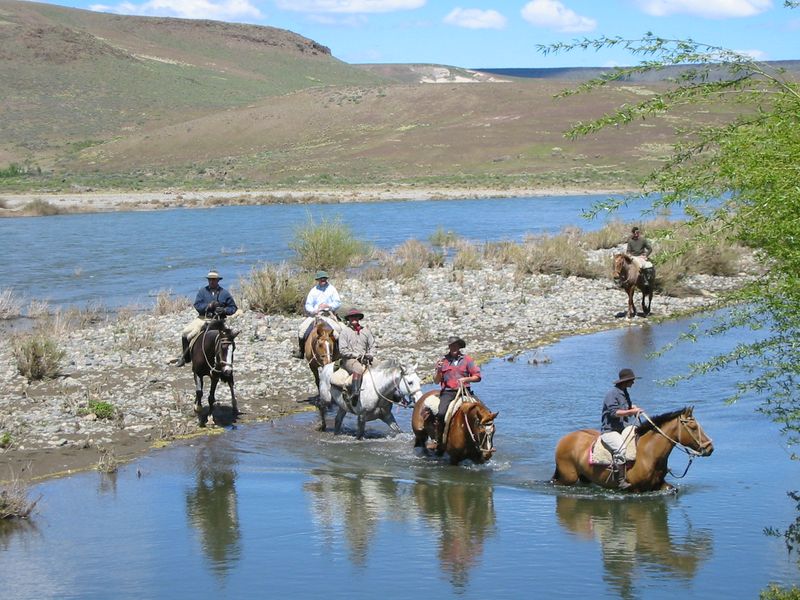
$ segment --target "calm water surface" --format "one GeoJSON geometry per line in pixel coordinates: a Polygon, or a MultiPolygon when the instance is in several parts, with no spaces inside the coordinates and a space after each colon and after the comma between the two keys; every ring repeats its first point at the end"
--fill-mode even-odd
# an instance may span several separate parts
{"type": "MultiPolygon", "coordinates": [[[[293,255],[288,245],[295,236],[296,228],[312,219],[318,223],[323,219],[339,219],[350,226],[356,236],[381,248],[392,248],[411,238],[426,240],[440,227],[474,241],[509,239],[519,240],[530,234],[556,232],[565,226],[577,224],[586,229],[600,228],[606,220],[584,221],[580,212],[607,196],[570,196],[506,199],[425,201],[310,205],[275,205],[168,211],[66,215],[43,218],[0,219],[0,236],[3,240],[8,264],[2,285],[29,299],[49,300],[52,304],[84,306],[95,302],[110,307],[152,304],[153,294],[166,289],[193,297],[209,268],[219,269],[225,278],[225,285],[231,287],[261,261],[276,262],[290,259],[293,255]]],[[[641,207],[627,207],[614,217],[623,220],[636,219],[641,207]]]]}
{"type": "MultiPolygon", "coordinates": [[[[32,492],[44,496],[32,524],[0,529],[0,586],[4,597],[18,599],[67,598],[406,598],[420,595],[433,598],[754,598],[770,582],[800,584],[800,571],[780,540],[763,535],[764,526],[786,527],[796,516],[786,491],[797,487],[800,465],[791,462],[774,425],[754,411],[755,398],[727,407],[721,401],[731,391],[737,374],[716,375],[670,390],[653,381],[680,372],[688,361],[730,348],[738,334],[650,361],[641,356],[673,339],[687,322],[644,326],[566,339],[542,351],[553,362],[533,366],[525,355],[513,362],[497,360],[483,366],[484,380],[476,388],[492,410],[499,410],[496,459],[488,465],[454,467],[415,455],[409,433],[390,439],[383,423],[370,423],[366,441],[351,438],[355,423],[348,417],[349,435],[314,432],[315,416],[310,413],[268,424],[246,426],[148,455],[111,476],[89,473],[40,484],[32,492]],[[621,496],[586,488],[556,489],[547,482],[553,470],[552,454],[557,439],[569,430],[598,424],[602,396],[623,364],[644,377],[632,389],[633,398],[653,416],[692,403],[697,417],[716,444],[713,456],[695,461],[675,496],[621,496]]],[[[686,456],[674,451],[669,464],[682,473],[686,456]]],[[[409,431],[410,411],[398,410],[398,422],[409,431]]]]}

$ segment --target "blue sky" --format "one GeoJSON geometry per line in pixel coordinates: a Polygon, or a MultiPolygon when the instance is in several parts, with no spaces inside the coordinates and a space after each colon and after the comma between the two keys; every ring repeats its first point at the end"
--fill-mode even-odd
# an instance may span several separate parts
{"type": "Polygon", "coordinates": [[[622,51],[574,52],[546,57],[536,51],[536,45],[604,35],[637,38],[649,31],[661,37],[687,39],[748,53],[761,60],[800,59],[800,9],[785,8],[783,0],[447,0],[109,0],[59,0],[56,4],[123,14],[201,18],[266,25],[291,30],[329,47],[335,57],[350,63],[432,63],[468,67],[533,67],[629,65],[639,62],[622,51]]]}

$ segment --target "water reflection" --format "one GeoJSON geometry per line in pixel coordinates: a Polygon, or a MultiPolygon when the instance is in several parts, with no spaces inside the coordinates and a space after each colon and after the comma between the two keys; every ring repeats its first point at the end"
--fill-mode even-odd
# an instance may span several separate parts
{"type": "Polygon", "coordinates": [[[670,531],[668,499],[663,497],[621,501],[617,499],[558,496],[556,506],[558,521],[563,527],[587,540],[595,540],[599,542],[605,569],[604,579],[624,598],[634,598],[634,580],[637,569],[642,567],[685,580],[691,580],[701,564],[711,556],[713,545],[712,533],[707,530],[693,530],[687,517],[686,532],[680,539],[670,531]]]}
{"type": "Polygon", "coordinates": [[[414,487],[414,493],[420,512],[433,529],[439,533],[438,554],[442,568],[448,575],[453,586],[460,590],[466,588],[470,571],[482,558],[484,541],[495,532],[495,513],[493,499],[493,489],[488,481],[473,483],[417,483],[414,487]]]}
{"type": "Polygon", "coordinates": [[[377,477],[364,473],[312,472],[316,479],[305,484],[303,489],[311,495],[312,514],[327,546],[331,548],[342,534],[347,541],[349,558],[356,566],[365,566],[370,544],[378,525],[382,519],[395,519],[404,520],[408,517],[407,494],[397,481],[388,477],[377,477]]]}
{"type": "Polygon", "coordinates": [[[221,578],[225,576],[232,566],[240,557],[240,531],[235,483],[236,455],[223,444],[214,442],[219,440],[207,440],[206,444],[200,448],[195,456],[194,471],[196,475],[196,485],[186,494],[186,506],[188,519],[199,534],[203,550],[211,565],[213,571],[221,578]]]}
{"type": "Polygon", "coordinates": [[[30,541],[34,534],[39,534],[40,532],[33,520],[27,519],[2,519],[0,522],[0,550],[7,551],[17,539],[26,543],[30,541]]]}

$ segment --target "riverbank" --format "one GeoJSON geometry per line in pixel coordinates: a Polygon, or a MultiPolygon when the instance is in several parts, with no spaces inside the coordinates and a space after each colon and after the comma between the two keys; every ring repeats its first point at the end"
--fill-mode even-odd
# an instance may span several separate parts
{"type": "Polygon", "coordinates": [[[338,203],[430,200],[560,196],[597,194],[619,195],[631,190],[603,190],[584,188],[450,188],[395,186],[348,189],[284,190],[216,190],[187,192],[167,190],[155,192],[104,192],[90,191],[70,193],[28,193],[22,194],[0,193],[0,217],[36,216],[50,209],[50,214],[153,210],[180,208],[197,208],[233,205],[258,205],[282,203],[338,203]]]}
{"type": "MultiPolygon", "coordinates": [[[[55,379],[28,383],[18,372],[7,335],[0,346],[0,433],[7,434],[8,446],[0,451],[0,481],[14,477],[35,480],[95,467],[101,458],[124,462],[183,437],[223,431],[219,428],[199,429],[193,410],[194,385],[189,367],[177,368],[167,363],[178,354],[180,329],[194,316],[194,310],[187,306],[183,311],[162,316],[120,313],[87,327],[59,332],[57,324],[51,325],[65,354],[61,375],[55,379]],[[89,407],[102,402],[113,406],[112,418],[99,418],[89,407]]],[[[335,282],[347,306],[355,305],[366,313],[365,323],[372,329],[379,343],[378,356],[417,365],[418,372],[426,382],[448,336],[457,334],[467,339],[467,351],[481,361],[496,357],[512,357],[518,352],[542,346],[563,336],[581,334],[609,328],[648,326],[650,322],[712,307],[718,293],[740,285],[744,277],[694,276],[688,281],[695,294],[681,298],[655,296],[650,318],[624,319],[625,295],[608,280],[535,274],[516,279],[512,267],[455,270],[450,266],[426,270],[406,281],[342,279],[335,282]]],[[[244,308],[231,319],[231,326],[240,330],[235,358],[236,388],[241,416],[238,424],[277,419],[297,411],[316,410],[308,401],[317,392],[306,363],[291,358],[298,318],[261,314],[244,308]]],[[[231,405],[226,386],[220,386],[217,396],[220,406],[231,405]]],[[[397,408],[398,423],[408,431],[410,413],[397,408]]],[[[546,376],[546,371],[532,368],[531,377],[546,376]]]]}

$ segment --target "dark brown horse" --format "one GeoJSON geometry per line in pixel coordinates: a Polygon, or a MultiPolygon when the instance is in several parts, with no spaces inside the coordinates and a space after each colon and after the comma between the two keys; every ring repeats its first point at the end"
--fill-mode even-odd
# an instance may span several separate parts
{"type": "MultiPolygon", "coordinates": [[[[690,456],[709,456],[713,451],[713,444],[693,415],[693,407],[686,407],[653,418],[638,427],[636,433],[636,459],[632,466],[627,466],[626,479],[631,485],[628,491],[641,492],[672,489],[671,485],[664,481],[668,471],[668,458],[676,444],[690,456]]],[[[609,465],[589,464],[589,449],[601,433],[596,430],[585,429],[569,433],[558,442],[555,453],[556,468],[553,477],[553,482],[562,485],[573,485],[579,483],[594,483],[606,488],[617,488],[617,483],[609,465]]]]}
{"type": "Polygon", "coordinates": [[[653,294],[653,280],[648,280],[635,263],[630,255],[626,254],[616,254],[613,259],[613,280],[627,293],[628,299],[628,308],[627,315],[629,319],[637,315],[634,302],[634,293],[637,288],[642,292],[642,313],[645,317],[650,314],[653,294]]]}
{"type": "Polygon", "coordinates": [[[232,407],[232,416],[234,420],[239,413],[234,390],[233,359],[235,347],[234,339],[240,332],[228,330],[223,321],[218,319],[210,322],[194,343],[191,354],[196,393],[194,409],[198,417],[200,426],[205,426],[209,416],[213,411],[215,400],[215,392],[220,379],[227,383],[230,390],[232,407]],[[208,398],[209,411],[205,414],[202,409],[203,383],[207,375],[211,381],[208,398]]]}
{"type": "MultiPolygon", "coordinates": [[[[465,401],[452,415],[443,452],[447,453],[450,464],[455,465],[466,459],[478,464],[489,461],[494,453],[493,436],[495,431],[494,420],[499,413],[490,411],[482,402],[476,399],[465,401]]],[[[425,404],[425,399],[439,393],[436,389],[425,394],[416,402],[412,416],[412,426],[415,436],[415,448],[420,447],[427,453],[426,440],[436,438],[434,419],[435,415],[425,404]]]]}

